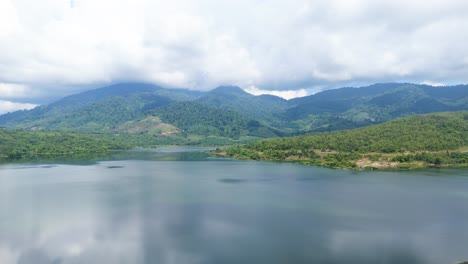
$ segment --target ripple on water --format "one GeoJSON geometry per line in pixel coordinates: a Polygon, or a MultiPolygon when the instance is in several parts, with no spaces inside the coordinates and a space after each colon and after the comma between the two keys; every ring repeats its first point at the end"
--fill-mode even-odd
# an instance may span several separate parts
{"type": "Polygon", "coordinates": [[[222,179],[217,180],[222,183],[233,184],[237,184],[247,182],[247,180],[243,179],[229,178],[226,178],[222,179]]]}
{"type": "Polygon", "coordinates": [[[114,165],[112,166],[107,166],[108,169],[115,169],[124,168],[124,166],[118,165],[114,165]]]}

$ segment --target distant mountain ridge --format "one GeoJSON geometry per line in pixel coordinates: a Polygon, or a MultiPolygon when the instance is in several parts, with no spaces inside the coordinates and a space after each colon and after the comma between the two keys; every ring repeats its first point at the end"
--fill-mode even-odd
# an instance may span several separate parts
{"type": "Polygon", "coordinates": [[[211,91],[203,92],[178,89],[167,89],[156,85],[140,83],[121,83],[65,97],[51,104],[37,107],[31,110],[13,112],[0,116],[0,127],[34,130],[62,130],[83,132],[116,133],[147,133],[157,136],[193,134],[203,136],[215,135],[220,137],[233,138],[248,136],[264,138],[306,133],[339,130],[372,125],[408,115],[450,111],[468,110],[468,85],[437,87],[407,83],[385,83],[356,88],[344,88],[325,91],[309,96],[287,100],[271,95],[254,96],[235,86],[221,86],[211,91]]]}
{"type": "Polygon", "coordinates": [[[443,87],[437,87],[406,83],[385,83],[357,88],[344,88],[326,91],[310,96],[294,99],[289,101],[292,107],[286,111],[285,118],[297,123],[306,123],[312,131],[332,131],[365,126],[380,123],[404,116],[436,112],[468,110],[468,85],[463,85],[443,87]]]}

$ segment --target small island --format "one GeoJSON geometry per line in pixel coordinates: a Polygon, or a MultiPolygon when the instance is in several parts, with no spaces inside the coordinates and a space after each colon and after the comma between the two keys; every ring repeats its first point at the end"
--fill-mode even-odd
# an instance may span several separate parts
{"type": "Polygon", "coordinates": [[[468,167],[468,111],[443,113],[412,116],[391,121],[383,124],[358,129],[265,140],[240,146],[236,146],[216,151],[218,155],[239,159],[282,161],[296,162],[302,164],[335,168],[366,169],[418,168],[431,167],[468,167]]]}

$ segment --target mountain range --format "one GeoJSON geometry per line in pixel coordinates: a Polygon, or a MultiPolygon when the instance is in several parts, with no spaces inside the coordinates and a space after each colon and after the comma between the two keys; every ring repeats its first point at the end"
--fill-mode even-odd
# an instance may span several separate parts
{"type": "Polygon", "coordinates": [[[39,106],[31,110],[18,111],[0,116],[0,127],[33,130],[60,130],[93,133],[112,133],[145,134],[164,137],[178,137],[192,135],[204,137],[213,136],[225,138],[240,138],[245,137],[264,138],[348,129],[382,123],[396,118],[416,114],[451,111],[468,110],[468,85],[463,85],[440,87],[407,83],[385,83],[356,88],[349,87],[325,91],[309,96],[287,100],[271,95],[254,96],[235,86],[222,86],[207,92],[194,91],[181,89],[167,89],[156,85],[140,83],[120,83],[72,95],[50,104],[39,106]]]}

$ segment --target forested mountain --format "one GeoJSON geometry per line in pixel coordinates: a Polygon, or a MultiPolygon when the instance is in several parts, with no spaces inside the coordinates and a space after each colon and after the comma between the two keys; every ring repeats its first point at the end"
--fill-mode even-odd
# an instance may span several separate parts
{"type": "Polygon", "coordinates": [[[196,101],[202,104],[212,107],[224,110],[228,110],[237,112],[251,118],[253,118],[263,122],[271,126],[285,129],[285,128],[289,127],[287,120],[282,119],[279,115],[288,109],[289,106],[288,101],[279,97],[269,95],[255,96],[246,92],[238,87],[232,86],[221,86],[207,93],[198,99],[196,101]]]}
{"type": "Polygon", "coordinates": [[[225,153],[231,157],[249,159],[278,160],[286,160],[331,167],[384,167],[399,166],[403,163],[407,163],[406,166],[444,165],[468,166],[468,111],[463,111],[412,116],[387,122],[383,124],[351,130],[266,140],[228,149],[225,153]]]}
{"type": "Polygon", "coordinates": [[[344,88],[325,91],[309,96],[288,100],[269,95],[254,96],[235,86],[222,86],[208,92],[199,92],[180,89],[167,89],[155,85],[135,83],[122,83],[66,97],[56,102],[27,111],[20,111],[0,116],[0,127],[39,130],[61,130],[98,133],[146,133],[156,136],[193,134],[203,136],[211,135],[229,138],[236,138],[244,136],[253,136],[262,138],[316,132],[348,129],[381,123],[399,117],[417,114],[446,111],[468,110],[468,86],[464,85],[445,87],[435,87],[424,85],[391,83],[387,84],[379,84],[358,88],[344,88]]]}
{"type": "Polygon", "coordinates": [[[294,99],[289,101],[292,107],[286,111],[284,118],[289,120],[303,131],[315,132],[340,130],[376,124],[408,115],[447,111],[468,110],[468,85],[464,85],[445,87],[436,87],[425,85],[390,83],[388,84],[379,84],[358,88],[345,88],[326,91],[310,96],[294,99]]]}
{"type": "Polygon", "coordinates": [[[247,117],[234,111],[228,110],[222,110],[195,102],[182,102],[171,104],[157,109],[152,113],[156,116],[159,116],[164,122],[172,124],[190,134],[194,134],[206,136],[219,136],[231,138],[238,138],[242,136],[275,137],[280,136],[281,132],[264,125],[258,121],[247,117]]]}

